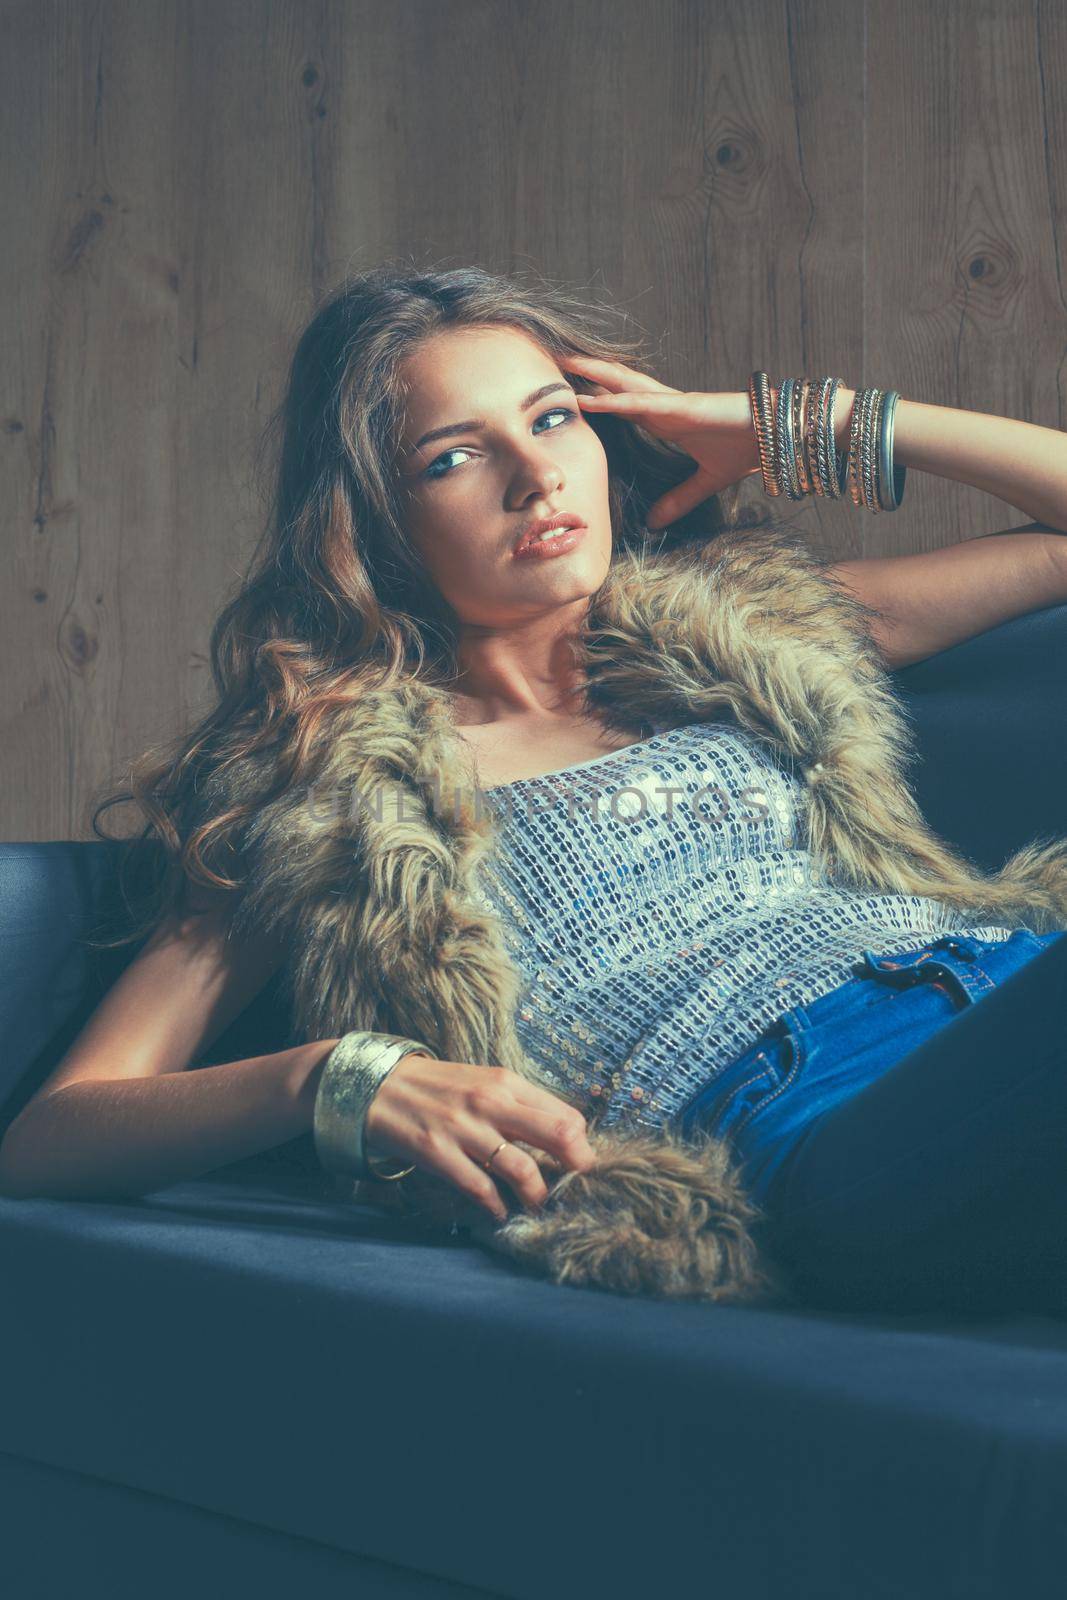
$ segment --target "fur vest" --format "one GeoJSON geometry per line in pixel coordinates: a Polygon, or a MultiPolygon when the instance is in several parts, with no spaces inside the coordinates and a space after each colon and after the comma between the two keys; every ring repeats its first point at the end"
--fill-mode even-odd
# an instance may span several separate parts
{"type": "MultiPolygon", "coordinates": [[[[936,897],[972,919],[1043,931],[1067,925],[1067,838],[1037,841],[1015,853],[998,872],[987,875],[928,829],[904,778],[911,745],[908,724],[868,627],[874,614],[835,581],[826,560],[789,531],[774,527],[729,530],[695,546],[618,551],[573,647],[593,711],[607,723],[639,735],[651,725],[726,719],[764,738],[809,787],[808,845],[818,864],[842,885],[936,897]]],[[[522,985],[494,919],[470,894],[479,863],[493,847],[496,818],[479,793],[471,749],[457,732],[448,693],[412,674],[388,687],[365,687],[339,707],[315,755],[313,784],[274,794],[253,761],[212,780],[213,797],[227,803],[265,793],[245,837],[249,870],[233,927],[268,927],[284,934],[295,1042],[367,1028],[418,1038],[440,1060],[499,1066],[541,1082],[515,1034],[515,1009],[522,985]]],[[[744,1192],[729,1147],[710,1137],[684,1142],[670,1133],[600,1131],[588,1124],[598,1162],[588,1173],[569,1172],[526,1145],[549,1185],[549,1199],[538,1214],[519,1210],[500,1226],[452,1184],[419,1170],[398,1183],[347,1183],[347,1191],[455,1231],[461,1219],[478,1241],[530,1264],[555,1281],[634,1293],[750,1302],[789,1296],[786,1281],[760,1235],[761,1214],[744,1192]]]]}

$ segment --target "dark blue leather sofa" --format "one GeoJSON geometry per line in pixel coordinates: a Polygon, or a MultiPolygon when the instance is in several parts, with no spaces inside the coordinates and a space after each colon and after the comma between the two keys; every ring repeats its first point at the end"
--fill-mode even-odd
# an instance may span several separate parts
{"type": "MultiPolygon", "coordinates": [[[[655,1302],[553,1286],[458,1237],[431,1241],[386,1212],[323,1198],[310,1135],[256,1158],[129,1203],[0,1199],[2,1386],[0,1420],[3,1591],[12,1600],[190,1596],[510,1596],[519,1600],[670,1593],[799,1600],[989,1600],[1060,1595],[1067,1564],[1067,1323],[1030,1313],[972,1321],[655,1302]]],[[[1034,837],[1067,833],[1067,605],[1032,613],[895,675],[918,740],[913,783],[930,824],[988,868],[1034,837]]],[[[115,848],[102,842],[0,845],[0,1131],[43,1079],[133,950],[100,959],[78,942],[114,886],[115,848]]],[[[197,1066],[282,1047],[288,1019],[272,984],[197,1066]]]]}

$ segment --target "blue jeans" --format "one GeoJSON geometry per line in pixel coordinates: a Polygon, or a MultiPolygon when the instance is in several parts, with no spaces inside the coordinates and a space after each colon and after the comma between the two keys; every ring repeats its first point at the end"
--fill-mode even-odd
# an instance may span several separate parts
{"type": "Polygon", "coordinates": [[[1067,1314],[1067,933],[1017,929],[1002,943],[949,934],[890,957],[866,950],[851,979],[806,1006],[792,1008],[686,1106],[675,1122],[683,1133],[703,1130],[731,1141],[747,1191],[760,1207],[759,1233],[800,1297],[814,1304],[875,1310],[1026,1309],[1067,1314]]]}

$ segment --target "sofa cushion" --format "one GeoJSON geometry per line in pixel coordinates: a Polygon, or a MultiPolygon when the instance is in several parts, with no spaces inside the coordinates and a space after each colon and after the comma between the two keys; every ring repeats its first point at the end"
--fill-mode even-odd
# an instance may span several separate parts
{"type": "MultiPolygon", "coordinates": [[[[107,990],[143,946],[143,940],[108,951],[90,947],[88,933],[118,927],[120,842],[94,840],[1,843],[0,848],[0,1040],[0,1135],[54,1068],[107,990]]],[[[283,975],[278,973],[195,1066],[245,1058],[283,1048],[292,1041],[283,975]]]]}
{"type": "Polygon", "coordinates": [[[909,784],[930,827],[988,871],[1001,867],[1008,855],[1040,838],[1067,835],[1067,604],[1021,616],[892,675],[893,686],[913,734],[917,752],[908,769],[909,784]]]}

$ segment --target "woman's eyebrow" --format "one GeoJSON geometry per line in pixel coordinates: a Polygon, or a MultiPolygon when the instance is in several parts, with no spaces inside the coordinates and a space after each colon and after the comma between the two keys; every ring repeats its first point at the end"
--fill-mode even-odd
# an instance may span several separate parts
{"type": "MultiPolygon", "coordinates": [[[[429,431],[410,447],[406,454],[412,454],[427,443],[458,433],[468,432],[485,428],[487,424],[484,419],[469,419],[429,431]]],[[[529,409],[547,395],[564,389],[573,392],[572,385],[562,381],[555,381],[539,388],[523,400],[517,409],[520,413],[529,409]]]]}

